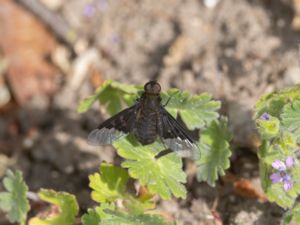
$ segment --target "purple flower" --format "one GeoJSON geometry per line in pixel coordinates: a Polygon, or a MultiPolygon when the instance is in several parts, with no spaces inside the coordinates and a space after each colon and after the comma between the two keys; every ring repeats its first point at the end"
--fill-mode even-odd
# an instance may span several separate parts
{"type": "Polygon", "coordinates": [[[270,120],[270,115],[269,114],[265,112],[266,113],[263,113],[260,117],[261,120],[270,120]]]}
{"type": "Polygon", "coordinates": [[[119,35],[115,34],[114,33],[111,37],[111,41],[115,44],[119,42],[120,40],[120,39],[119,35]]]}
{"type": "Polygon", "coordinates": [[[293,157],[289,156],[289,158],[288,156],[285,162],[284,162],[280,160],[276,160],[272,163],[272,167],[278,171],[278,172],[273,173],[270,177],[270,178],[273,184],[274,183],[283,182],[285,192],[292,188],[293,184],[292,183],[291,176],[289,175],[287,170],[291,168],[295,163],[295,161],[293,157]]]}
{"type": "Polygon", "coordinates": [[[95,13],[96,9],[94,5],[90,3],[88,5],[87,3],[84,7],[83,11],[83,15],[87,17],[92,17],[95,13]]]}

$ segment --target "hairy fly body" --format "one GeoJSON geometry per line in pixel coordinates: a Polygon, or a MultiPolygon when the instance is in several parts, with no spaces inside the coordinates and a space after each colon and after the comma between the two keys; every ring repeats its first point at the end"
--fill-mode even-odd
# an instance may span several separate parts
{"type": "Polygon", "coordinates": [[[132,133],[142,145],[151,144],[159,138],[167,147],[173,151],[177,152],[185,157],[187,152],[192,153],[197,147],[194,140],[190,136],[185,128],[174,118],[166,110],[161,103],[161,98],[160,94],[161,88],[159,84],[155,81],[149,81],[144,86],[144,91],[141,96],[134,105],[122,111],[100,124],[97,129],[93,130],[88,137],[89,143],[96,145],[106,144],[110,144],[119,137],[127,133],[132,133]]]}

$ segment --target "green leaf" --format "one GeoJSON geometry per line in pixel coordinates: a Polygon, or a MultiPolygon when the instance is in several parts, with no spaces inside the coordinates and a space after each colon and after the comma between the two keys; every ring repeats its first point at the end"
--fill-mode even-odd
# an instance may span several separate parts
{"type": "Polygon", "coordinates": [[[6,212],[8,218],[11,223],[13,223],[17,222],[21,224],[25,224],[26,220],[27,214],[30,208],[29,203],[26,197],[26,194],[28,190],[27,184],[23,181],[23,177],[21,171],[17,171],[14,173],[9,170],[6,172],[6,176],[3,180],[3,184],[7,192],[1,192],[0,195],[0,209],[6,212]]]}
{"type": "Polygon", "coordinates": [[[137,213],[127,212],[117,211],[117,210],[113,204],[103,203],[102,202],[100,206],[95,208],[96,209],[89,209],[87,213],[83,215],[82,220],[83,225],[139,225],[141,224],[146,225],[167,225],[161,217],[157,215],[152,215],[144,214],[143,212],[136,214],[137,213]]]}
{"type": "Polygon", "coordinates": [[[96,211],[95,209],[88,209],[88,212],[82,216],[82,221],[83,225],[99,225],[100,221],[100,217],[96,211]]]}
{"type": "Polygon", "coordinates": [[[280,225],[287,225],[291,224],[292,221],[298,224],[300,224],[300,205],[299,203],[297,204],[292,208],[285,213],[281,222],[280,225]]]}
{"type": "Polygon", "coordinates": [[[100,225],[148,225],[168,225],[161,217],[157,215],[139,214],[140,215],[130,214],[125,213],[109,210],[105,210],[107,214],[109,214],[113,217],[105,219],[101,220],[101,221],[100,225]]]}
{"type": "Polygon", "coordinates": [[[278,92],[274,92],[266,95],[260,98],[255,107],[255,116],[254,116],[256,119],[265,112],[267,112],[271,115],[276,117],[279,118],[285,104],[292,101],[296,100],[300,100],[300,85],[299,85],[294,86],[294,87],[282,90],[278,92]]]}
{"type": "Polygon", "coordinates": [[[113,115],[120,111],[122,107],[122,101],[123,101],[129,105],[133,104],[134,99],[137,94],[139,90],[139,88],[131,85],[128,85],[122,84],[118,82],[110,80],[106,80],[96,91],[94,95],[90,96],[82,101],[79,105],[77,111],[81,113],[85,112],[91,107],[93,103],[99,100],[101,104],[105,105],[109,114],[113,115]]]}
{"type": "Polygon", "coordinates": [[[68,193],[62,192],[56,192],[52,190],[42,189],[38,194],[41,200],[43,200],[47,202],[55,205],[59,207],[59,211],[57,215],[49,217],[44,219],[44,218],[35,217],[31,219],[30,218],[29,225],[73,225],[75,221],[76,215],[78,214],[79,210],[79,209],[75,196],[68,193]]]}
{"type": "Polygon", "coordinates": [[[156,193],[160,195],[163,199],[170,199],[172,194],[178,197],[185,198],[186,194],[186,190],[182,183],[186,182],[186,176],[182,169],[182,162],[176,153],[168,154],[157,159],[154,157],[162,150],[166,148],[163,145],[157,142],[150,145],[143,146],[137,142],[131,141],[127,138],[121,138],[114,142],[114,146],[121,157],[125,158],[125,162],[122,163],[122,167],[128,168],[130,176],[139,180],[142,185],[146,185],[151,193],[156,193]]]}
{"type": "Polygon", "coordinates": [[[150,194],[149,192],[141,195],[137,198],[131,195],[127,195],[125,201],[124,200],[124,205],[129,212],[136,214],[140,214],[144,212],[144,210],[150,209],[154,209],[155,208],[155,204],[153,200],[153,194],[150,194]]]}
{"type": "Polygon", "coordinates": [[[297,150],[297,143],[296,143],[294,135],[291,133],[286,131],[282,131],[278,137],[273,140],[273,144],[276,148],[277,151],[281,151],[280,152],[283,156],[287,156],[290,155],[297,150]]]}
{"type": "Polygon", "coordinates": [[[260,134],[263,139],[270,139],[274,137],[279,134],[280,127],[280,123],[278,119],[275,117],[270,116],[270,119],[268,120],[266,120],[258,118],[256,121],[257,128],[260,134]]]}
{"type": "Polygon", "coordinates": [[[269,201],[271,202],[275,202],[280,206],[284,208],[291,208],[295,201],[295,197],[290,195],[290,194],[283,189],[283,183],[280,182],[280,183],[273,184],[268,187],[265,191],[269,201]]]}
{"type": "Polygon", "coordinates": [[[218,113],[216,112],[220,107],[220,102],[212,100],[212,98],[208,93],[203,93],[200,95],[191,96],[188,92],[183,92],[176,89],[171,89],[166,93],[162,93],[163,103],[164,105],[171,96],[171,98],[166,107],[167,110],[176,118],[178,113],[189,129],[203,128],[206,125],[210,124],[210,122],[218,118],[218,113]]]}
{"type": "Polygon", "coordinates": [[[300,204],[298,203],[292,210],[294,221],[299,224],[300,224],[300,204]]]}
{"type": "Polygon", "coordinates": [[[110,164],[102,163],[100,167],[100,173],[96,173],[92,175],[89,176],[90,181],[90,185],[89,185],[92,189],[93,190],[91,195],[93,200],[97,202],[104,202],[108,201],[111,202],[119,198],[125,197],[124,196],[124,194],[129,177],[127,171],[122,168],[116,167],[110,164]]]}
{"type": "MultiPolygon", "coordinates": [[[[298,146],[300,142],[300,124],[299,120],[300,106],[300,85],[293,86],[294,87],[269,94],[261,98],[256,105],[255,117],[258,118],[264,113],[272,115],[271,120],[264,122],[270,124],[257,123],[259,129],[262,137],[263,141],[258,154],[260,161],[260,175],[263,188],[269,200],[275,202],[283,208],[291,208],[300,192],[300,167],[295,153],[298,149],[298,146]],[[283,182],[272,184],[270,177],[272,173],[277,172],[272,166],[272,163],[276,160],[286,161],[287,157],[293,157],[296,162],[294,166],[286,171],[291,177],[291,181],[293,185],[291,189],[286,192],[283,187],[283,182]],[[264,125],[271,125],[268,127],[264,125]]],[[[291,218],[291,214],[287,213],[282,224],[287,224],[291,218]]]]}
{"type": "Polygon", "coordinates": [[[82,221],[83,225],[99,225],[102,219],[109,219],[113,217],[111,215],[106,213],[105,210],[109,209],[111,210],[115,210],[115,208],[114,204],[108,203],[101,203],[101,205],[100,206],[95,208],[96,209],[88,209],[88,213],[84,214],[82,217],[82,221]]]}
{"type": "Polygon", "coordinates": [[[202,131],[200,139],[199,148],[201,152],[201,158],[196,161],[196,163],[198,166],[197,177],[198,181],[206,181],[210,186],[215,186],[215,182],[218,178],[219,174],[221,177],[225,172],[223,171],[230,167],[230,162],[229,157],[231,156],[231,152],[229,142],[232,138],[227,126],[227,121],[224,117],[219,121],[213,121],[206,130],[202,131]]]}
{"type": "Polygon", "coordinates": [[[285,105],[283,109],[283,111],[281,115],[282,123],[283,128],[287,129],[287,130],[296,134],[297,143],[300,143],[300,101],[295,101],[295,102],[288,104],[285,105]]]}
{"type": "Polygon", "coordinates": [[[292,210],[288,210],[283,216],[282,220],[281,221],[280,225],[288,225],[292,222],[293,216],[292,212],[290,211],[292,210]]]}
{"type": "Polygon", "coordinates": [[[271,165],[276,159],[280,159],[282,156],[281,152],[280,151],[279,146],[275,146],[270,144],[269,142],[265,141],[263,141],[262,144],[259,149],[258,153],[257,153],[260,160],[261,161],[267,164],[271,167],[271,165]]]}

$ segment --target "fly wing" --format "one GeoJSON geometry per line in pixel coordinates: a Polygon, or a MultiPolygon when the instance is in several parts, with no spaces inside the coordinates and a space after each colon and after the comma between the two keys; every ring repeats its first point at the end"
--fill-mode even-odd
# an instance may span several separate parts
{"type": "Polygon", "coordinates": [[[137,111],[139,107],[138,103],[133,106],[122,111],[100,124],[97,129],[93,129],[88,136],[88,143],[92,145],[97,145],[112,144],[113,141],[119,138],[125,134],[131,132],[135,122],[135,116],[137,111]]]}
{"type": "Polygon", "coordinates": [[[185,157],[189,157],[193,156],[199,152],[198,150],[198,146],[196,144],[194,139],[189,135],[188,130],[181,125],[177,120],[162,107],[161,108],[161,115],[158,124],[158,130],[159,134],[162,139],[163,142],[172,150],[178,153],[180,156],[185,157]]]}

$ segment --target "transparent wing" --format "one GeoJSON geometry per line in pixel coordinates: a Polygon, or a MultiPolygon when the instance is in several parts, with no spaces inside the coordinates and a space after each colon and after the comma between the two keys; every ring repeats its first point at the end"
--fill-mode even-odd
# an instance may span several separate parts
{"type": "Polygon", "coordinates": [[[92,145],[97,145],[112,144],[113,141],[130,132],[131,132],[134,125],[136,112],[137,111],[139,107],[139,103],[138,103],[133,106],[122,111],[100,124],[97,129],[93,129],[88,136],[88,143],[92,145]]]}
{"type": "Polygon", "coordinates": [[[162,107],[161,108],[161,117],[158,126],[159,134],[163,141],[165,145],[167,145],[170,149],[174,151],[182,157],[190,157],[194,156],[199,153],[198,149],[199,150],[195,140],[190,136],[189,131],[185,128],[162,107]]]}
{"type": "Polygon", "coordinates": [[[88,136],[88,143],[91,145],[99,145],[112,144],[113,142],[114,141],[126,134],[126,133],[121,132],[113,128],[110,129],[104,128],[100,129],[94,129],[93,132],[92,130],[88,136]]]}

